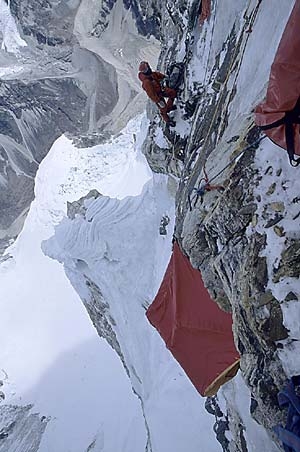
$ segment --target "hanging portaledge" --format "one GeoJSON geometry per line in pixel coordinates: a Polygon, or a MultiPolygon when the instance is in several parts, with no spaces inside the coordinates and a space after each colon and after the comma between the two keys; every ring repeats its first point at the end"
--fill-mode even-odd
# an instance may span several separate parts
{"type": "Polygon", "coordinates": [[[202,396],[213,396],[222,385],[236,375],[239,367],[239,355],[234,345],[232,329],[232,315],[222,311],[211,298],[202,281],[201,273],[192,267],[187,257],[183,255],[177,243],[175,241],[171,258],[162,283],[155,299],[146,314],[149,321],[158,331],[164,340],[167,347],[182,367],[196,388],[202,396]]]}
{"type": "Polygon", "coordinates": [[[298,166],[300,163],[300,158],[295,157],[300,155],[300,50],[300,35],[299,31],[300,17],[300,0],[296,0],[295,4],[284,31],[272,65],[267,89],[266,100],[258,105],[255,110],[255,121],[272,141],[288,151],[290,161],[293,166],[298,166]]]}

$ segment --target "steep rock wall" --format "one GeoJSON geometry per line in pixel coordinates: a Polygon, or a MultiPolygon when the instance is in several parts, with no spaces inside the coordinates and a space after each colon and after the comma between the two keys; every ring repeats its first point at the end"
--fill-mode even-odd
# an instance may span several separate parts
{"type": "MultiPolygon", "coordinates": [[[[290,290],[294,302],[300,298],[298,255],[299,234],[294,232],[298,229],[297,188],[287,195],[287,186],[298,184],[296,171],[289,167],[285,153],[266,141],[260,142],[260,132],[254,125],[252,113],[254,106],[263,98],[271,64],[283,30],[294,2],[284,5],[270,17],[270,5],[254,1],[224,2],[212,1],[212,15],[203,25],[199,24],[195,2],[187,2],[185,13],[179,14],[177,22],[168,17],[163,40],[165,44],[159,59],[163,71],[171,60],[185,61],[184,82],[181,87],[175,115],[176,127],[170,128],[161,123],[155,110],[150,110],[151,123],[145,146],[145,154],[153,170],[173,174],[179,178],[179,188],[177,192],[175,234],[183,250],[189,257],[194,267],[201,271],[204,281],[213,298],[222,308],[233,313],[235,341],[241,355],[241,371],[253,394],[252,415],[272,434],[272,427],[285,416],[278,408],[277,394],[283,383],[292,373],[285,354],[290,349],[295,333],[283,322],[290,290]],[[207,174],[213,184],[220,184],[222,189],[209,191],[202,197],[196,193],[207,174]],[[271,258],[271,247],[279,250],[271,258]],[[163,132],[164,140],[158,138],[163,132]]],[[[234,450],[242,450],[235,432],[234,450]]],[[[176,2],[173,9],[178,13],[184,2],[176,2]]],[[[299,373],[299,361],[293,367],[293,373],[299,373]]]]}

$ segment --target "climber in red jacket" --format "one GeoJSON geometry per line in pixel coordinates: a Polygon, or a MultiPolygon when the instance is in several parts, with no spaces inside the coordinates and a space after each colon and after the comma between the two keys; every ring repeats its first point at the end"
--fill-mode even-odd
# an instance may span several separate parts
{"type": "Polygon", "coordinates": [[[146,92],[148,96],[152,101],[156,103],[160,111],[160,113],[164,121],[171,126],[175,126],[175,122],[169,117],[168,113],[177,108],[173,105],[175,99],[177,95],[177,91],[174,89],[166,86],[162,86],[162,81],[167,78],[165,75],[157,71],[153,72],[148,62],[142,61],[139,66],[139,72],[138,76],[142,83],[142,87],[146,92]],[[165,98],[169,98],[166,104],[165,98]]]}

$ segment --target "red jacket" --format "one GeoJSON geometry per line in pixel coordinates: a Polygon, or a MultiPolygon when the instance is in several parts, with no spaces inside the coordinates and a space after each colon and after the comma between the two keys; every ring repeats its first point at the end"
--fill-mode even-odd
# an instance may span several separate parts
{"type": "Polygon", "coordinates": [[[141,72],[139,72],[138,76],[139,78],[142,82],[142,87],[146,92],[148,96],[152,101],[156,103],[160,101],[163,96],[160,82],[165,78],[165,75],[159,72],[153,72],[149,75],[147,75],[141,72]]]}

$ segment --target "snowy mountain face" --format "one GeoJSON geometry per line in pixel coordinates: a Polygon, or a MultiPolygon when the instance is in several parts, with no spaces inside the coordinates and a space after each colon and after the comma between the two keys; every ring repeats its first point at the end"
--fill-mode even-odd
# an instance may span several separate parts
{"type": "MultiPolygon", "coordinates": [[[[81,299],[97,333],[109,343],[120,359],[139,403],[139,408],[128,398],[128,420],[103,421],[88,407],[85,415],[95,422],[85,422],[80,441],[74,440],[74,433],[82,418],[69,420],[67,442],[70,452],[179,452],[216,451],[245,452],[282,450],[271,428],[286,417],[278,408],[277,393],[287,378],[300,372],[299,349],[299,296],[299,180],[296,169],[290,167],[285,152],[266,139],[259,141],[260,132],[254,125],[252,110],[264,97],[270,69],[281,35],[295,1],[261,2],[257,0],[212,1],[210,19],[199,22],[199,0],[182,0],[153,2],[120,0],[10,1],[11,17],[6,3],[2,0],[0,21],[2,25],[1,78],[1,151],[0,238],[3,249],[20,232],[33,195],[35,173],[55,139],[63,133],[68,133],[59,143],[65,175],[51,150],[48,166],[39,178],[47,182],[36,187],[36,201],[25,225],[23,242],[28,241],[34,224],[45,231],[39,238],[44,253],[63,264],[66,275],[81,299]],[[174,230],[177,239],[195,268],[199,269],[212,298],[225,310],[233,313],[235,342],[241,356],[241,372],[213,398],[206,401],[206,408],[215,418],[214,434],[211,425],[214,419],[205,416],[202,400],[145,318],[145,311],[156,294],[170,255],[174,230]],[[175,113],[176,127],[170,128],[163,124],[153,104],[147,106],[148,120],[137,117],[117,136],[110,138],[145,108],[145,94],[141,93],[137,75],[138,62],[145,59],[165,72],[169,62],[184,61],[184,76],[175,113]],[[223,189],[206,192],[202,200],[195,192],[206,174],[223,189]]],[[[31,381],[23,383],[11,357],[14,345],[4,358],[16,376],[16,390],[1,407],[0,452],[66,452],[61,440],[65,419],[57,406],[28,388],[31,381]]],[[[17,259],[22,249],[22,235],[13,252],[17,275],[23,274],[17,259]]],[[[3,394],[9,387],[4,373],[3,394]]],[[[8,259],[7,284],[12,265],[8,259]]],[[[41,385],[42,393],[54,383],[41,385]]],[[[80,400],[90,397],[85,391],[80,400]]],[[[71,369],[67,381],[72,381],[71,369]]]]}
{"type": "Polygon", "coordinates": [[[106,138],[111,131],[118,132],[134,114],[144,109],[144,101],[138,94],[140,89],[133,74],[138,59],[149,53],[156,62],[158,45],[154,37],[151,42],[139,33],[136,22],[146,35],[157,29],[156,25],[149,18],[153,11],[147,7],[134,9],[134,17],[131,16],[131,6],[119,2],[114,8],[111,21],[113,29],[107,29],[109,35],[116,35],[111,49],[106,44],[105,38],[100,32],[106,29],[108,20],[101,29],[101,21],[111,13],[114,2],[54,1],[30,1],[12,0],[8,5],[1,0],[0,22],[2,45],[0,53],[1,68],[0,103],[1,124],[0,137],[1,150],[0,177],[1,188],[0,201],[0,253],[20,232],[34,194],[34,178],[39,164],[46,155],[54,141],[64,132],[75,138],[82,144],[95,141],[94,132],[98,132],[96,143],[103,134],[106,138]],[[123,44],[131,55],[123,54],[123,44]]]}

